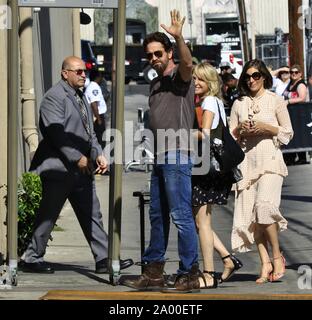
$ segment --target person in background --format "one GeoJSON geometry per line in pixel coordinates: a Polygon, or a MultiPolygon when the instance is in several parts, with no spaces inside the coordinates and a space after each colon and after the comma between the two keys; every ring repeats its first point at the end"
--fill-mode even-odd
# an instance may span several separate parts
{"type": "Polygon", "coordinates": [[[311,73],[308,77],[308,87],[309,99],[311,102],[312,98],[312,75],[311,73]]]}
{"type": "MultiPolygon", "coordinates": [[[[230,254],[215,232],[212,227],[212,205],[216,204],[223,205],[227,203],[227,199],[231,190],[233,182],[234,182],[232,172],[224,174],[213,175],[209,172],[205,175],[193,175],[192,181],[193,189],[193,211],[198,231],[203,260],[204,271],[203,269],[204,279],[200,279],[201,287],[207,289],[216,288],[218,284],[215,273],[213,254],[214,247],[219,254],[224,264],[224,270],[219,282],[227,281],[235,271],[242,267],[242,263],[234,255],[230,254]]],[[[193,69],[193,76],[195,83],[195,94],[198,96],[202,111],[202,125],[200,124],[201,120],[197,119],[197,126],[203,131],[199,131],[199,139],[202,140],[206,134],[212,138],[212,132],[216,131],[221,120],[226,126],[226,116],[222,99],[221,88],[221,80],[215,68],[207,63],[200,63],[193,69]]]]}
{"type": "MultiPolygon", "coordinates": [[[[297,64],[293,64],[290,69],[290,81],[285,90],[283,94],[284,99],[287,101],[288,105],[296,104],[299,103],[303,103],[307,101],[308,93],[307,86],[302,77],[303,76],[301,67],[297,64]]],[[[287,165],[298,164],[308,164],[306,157],[306,152],[301,152],[293,153],[286,153],[284,156],[285,162],[286,160],[287,165]],[[295,162],[297,154],[299,159],[295,162]]]]}
{"type": "Polygon", "coordinates": [[[227,116],[229,116],[233,104],[236,99],[238,98],[239,94],[237,89],[238,81],[231,73],[225,73],[221,76],[222,82],[222,94],[226,109],[225,109],[227,116]]]}
{"type": "Polygon", "coordinates": [[[285,259],[280,250],[278,232],[287,229],[287,221],[282,215],[279,209],[281,198],[283,179],[288,173],[287,168],[284,162],[280,146],[288,144],[293,136],[293,132],[286,102],[282,98],[270,91],[272,84],[272,76],[263,61],[255,59],[247,62],[244,67],[240,77],[238,87],[241,97],[235,101],[232,108],[230,118],[230,130],[241,146],[245,153],[245,158],[239,166],[244,179],[235,184],[235,204],[232,237],[232,249],[239,252],[246,252],[251,250],[252,243],[256,242],[261,264],[260,277],[256,280],[256,284],[263,284],[269,281],[277,281],[285,275],[285,259]],[[273,259],[270,259],[269,245],[271,247],[273,259]]]}
{"type": "Polygon", "coordinates": [[[221,76],[227,73],[231,74],[233,73],[233,69],[231,67],[230,63],[227,61],[222,61],[219,66],[220,72],[220,74],[221,76]]]}
{"type": "Polygon", "coordinates": [[[288,105],[289,104],[293,104],[306,102],[307,96],[307,86],[302,77],[303,76],[301,67],[297,64],[295,64],[291,66],[290,71],[290,81],[285,90],[283,94],[284,99],[287,100],[288,105]]]}
{"type": "Polygon", "coordinates": [[[283,94],[290,81],[290,70],[288,66],[284,66],[280,68],[275,70],[270,71],[273,78],[273,85],[272,87],[274,92],[280,96],[283,96],[283,94]]]}
{"type": "Polygon", "coordinates": [[[105,121],[105,114],[107,111],[107,106],[103,96],[102,91],[100,85],[102,83],[104,76],[103,72],[96,70],[91,70],[89,76],[90,78],[90,82],[85,91],[85,95],[87,99],[91,106],[94,118],[94,130],[96,134],[97,139],[103,150],[105,146],[105,141],[103,141],[103,134],[106,128],[105,121]]]}

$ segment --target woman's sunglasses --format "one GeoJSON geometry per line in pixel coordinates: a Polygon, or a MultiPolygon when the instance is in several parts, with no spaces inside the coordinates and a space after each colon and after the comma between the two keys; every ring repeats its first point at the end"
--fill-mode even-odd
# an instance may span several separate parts
{"type": "Polygon", "coordinates": [[[157,58],[161,58],[163,55],[163,51],[159,50],[157,50],[159,51],[151,52],[146,53],[146,56],[148,60],[151,60],[155,54],[156,59],[157,58]]]}
{"type": "Polygon", "coordinates": [[[297,71],[290,71],[290,74],[299,74],[301,72],[297,71]]]}
{"type": "Polygon", "coordinates": [[[247,81],[250,81],[250,78],[253,78],[255,80],[259,80],[261,78],[262,74],[259,72],[254,72],[253,74],[249,75],[250,74],[245,74],[244,78],[246,82],[247,81]]]}

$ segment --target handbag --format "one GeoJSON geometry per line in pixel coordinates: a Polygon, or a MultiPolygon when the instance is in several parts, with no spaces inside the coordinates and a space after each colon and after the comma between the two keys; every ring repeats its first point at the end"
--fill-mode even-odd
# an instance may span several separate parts
{"type": "Polygon", "coordinates": [[[222,118],[218,101],[217,101],[219,116],[219,123],[216,131],[212,130],[211,139],[211,147],[213,151],[215,157],[219,163],[222,171],[226,172],[230,171],[238,166],[245,158],[245,154],[237,142],[230,133],[228,125],[226,120],[226,126],[224,123],[222,118]],[[216,137],[220,139],[223,142],[219,144],[214,143],[216,137]]]}
{"type": "MultiPolygon", "coordinates": [[[[217,128],[211,130],[210,141],[210,171],[228,172],[235,169],[235,176],[238,181],[242,179],[242,175],[240,171],[237,167],[244,159],[245,155],[243,151],[239,145],[230,133],[228,125],[225,125],[222,118],[218,101],[216,100],[218,107],[219,118],[219,122],[217,128]]],[[[201,128],[202,116],[203,111],[202,111],[201,107],[196,106],[195,110],[198,127],[201,128]]]]}

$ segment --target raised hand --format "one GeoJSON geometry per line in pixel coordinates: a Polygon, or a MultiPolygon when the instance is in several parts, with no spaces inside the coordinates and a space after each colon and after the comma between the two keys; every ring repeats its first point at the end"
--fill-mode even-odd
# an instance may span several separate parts
{"type": "Polygon", "coordinates": [[[175,38],[178,38],[182,36],[182,28],[185,21],[185,17],[184,16],[181,20],[180,13],[178,10],[172,10],[174,11],[170,11],[171,19],[171,26],[169,27],[163,24],[161,24],[161,27],[168,33],[175,38]]]}

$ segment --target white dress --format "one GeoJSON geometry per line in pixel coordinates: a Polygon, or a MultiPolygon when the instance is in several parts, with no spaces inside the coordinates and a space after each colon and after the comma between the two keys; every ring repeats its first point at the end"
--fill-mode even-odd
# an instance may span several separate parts
{"type": "Polygon", "coordinates": [[[251,245],[254,241],[253,235],[255,222],[263,224],[270,224],[277,222],[280,231],[287,229],[287,222],[282,216],[279,210],[282,183],[283,177],[287,176],[288,172],[283,157],[280,146],[289,142],[293,135],[292,128],[286,102],[280,97],[274,93],[266,90],[264,94],[257,98],[245,97],[241,100],[236,100],[233,105],[230,118],[230,130],[232,133],[239,123],[251,118],[269,124],[278,128],[278,132],[277,136],[255,136],[237,139],[245,153],[245,158],[239,166],[244,178],[235,185],[235,205],[232,236],[232,244],[233,250],[244,252],[249,251],[251,245]],[[262,190],[260,195],[256,192],[259,188],[262,190]],[[265,190],[262,185],[267,185],[265,190]]]}

